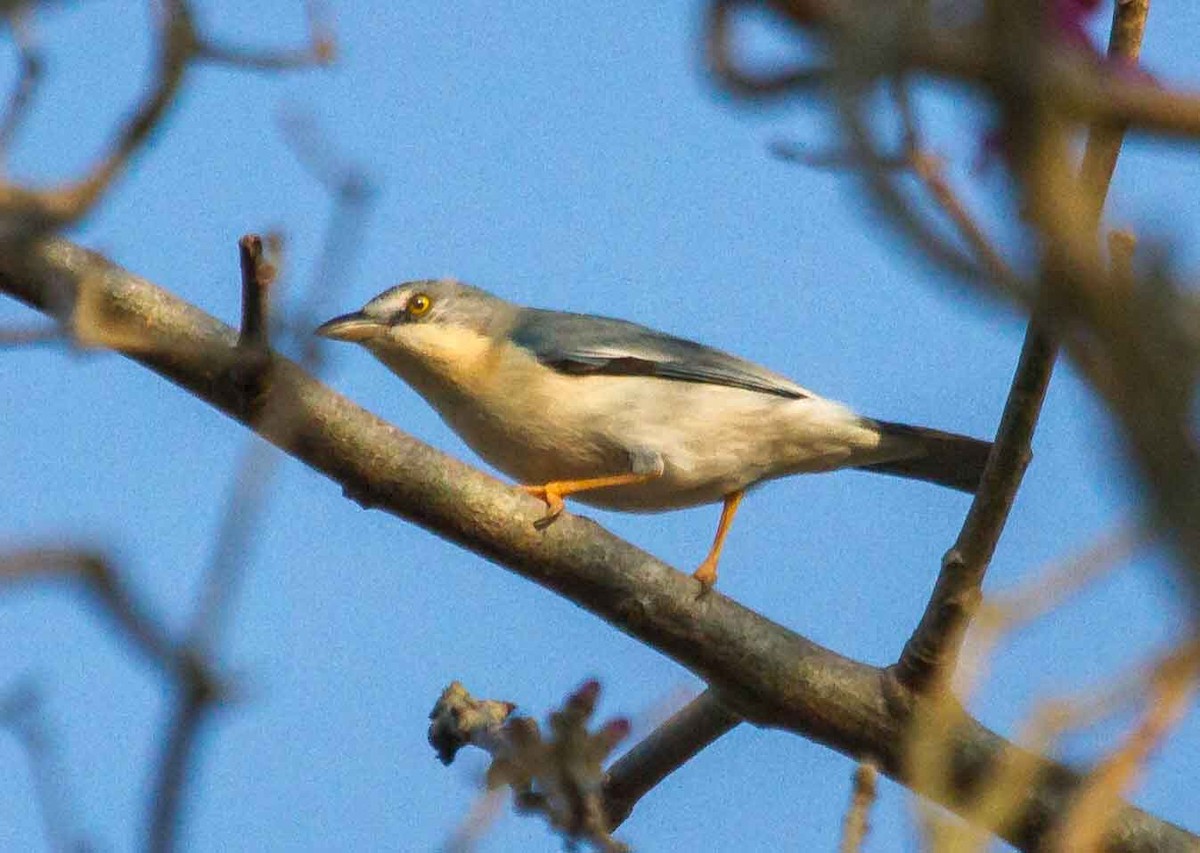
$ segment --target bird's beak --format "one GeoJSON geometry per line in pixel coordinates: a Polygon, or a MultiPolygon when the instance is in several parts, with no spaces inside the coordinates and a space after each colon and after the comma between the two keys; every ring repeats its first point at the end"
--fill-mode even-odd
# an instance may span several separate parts
{"type": "Polygon", "coordinates": [[[350,342],[361,342],[374,336],[382,326],[379,322],[366,316],[361,312],[355,312],[336,317],[324,323],[315,330],[315,335],[335,340],[350,342]]]}

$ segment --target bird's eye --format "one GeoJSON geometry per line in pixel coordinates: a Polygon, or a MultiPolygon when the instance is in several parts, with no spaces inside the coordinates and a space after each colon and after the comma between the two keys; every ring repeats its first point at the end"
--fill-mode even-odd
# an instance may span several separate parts
{"type": "Polygon", "coordinates": [[[418,318],[428,313],[432,306],[432,299],[426,294],[420,293],[415,295],[408,301],[406,311],[411,318],[418,318]]]}

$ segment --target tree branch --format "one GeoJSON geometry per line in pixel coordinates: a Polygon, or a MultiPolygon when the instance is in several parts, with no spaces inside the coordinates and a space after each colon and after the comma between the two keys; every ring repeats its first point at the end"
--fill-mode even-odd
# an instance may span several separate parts
{"type": "Polygon", "coordinates": [[[604,787],[605,803],[610,830],[614,830],[626,820],[640,799],[668,776],[708,746],[737,726],[742,718],[727,709],[714,691],[709,688],[673,715],[611,765],[607,772],[604,787]]]}
{"type": "MultiPolygon", "coordinates": [[[[792,731],[857,759],[869,758],[891,777],[912,785],[902,733],[925,700],[901,688],[884,670],[846,659],[716,593],[697,600],[692,580],[585,519],[567,512],[545,531],[532,525],[545,511],[538,501],[419,442],[323,386],[287,359],[277,356],[268,398],[283,398],[291,408],[288,423],[254,417],[256,404],[245,400],[233,381],[240,358],[236,332],[198,309],[64,239],[44,239],[0,252],[0,290],[47,312],[65,295],[67,304],[91,313],[120,351],[248,426],[369,504],[416,523],[562,595],[681,664],[714,686],[731,709],[751,722],[792,731]]],[[[1080,775],[1053,761],[1028,754],[1037,771],[1013,820],[988,828],[1022,849],[1038,849],[1082,783],[1080,775]]],[[[952,787],[931,792],[950,810],[968,810],[971,792],[1003,756],[1019,749],[966,716],[947,734],[952,787]]],[[[1200,838],[1125,804],[1117,809],[1104,846],[1109,851],[1196,850],[1200,838]]]]}
{"type": "MultiPolygon", "coordinates": [[[[1031,442],[1057,354],[1057,346],[1036,318],[1030,322],[992,452],[979,489],[954,546],[946,554],[927,609],[896,664],[896,676],[912,689],[928,689],[952,673],[967,628],[982,595],[982,583],[1032,454],[1031,442]]],[[[1124,128],[1097,125],[1090,130],[1079,176],[1086,194],[1084,227],[1094,234],[1101,216],[1124,137],[1124,128]]],[[[1138,57],[1150,0],[1128,0],[1116,3],[1109,45],[1110,59],[1132,63],[1138,57]]],[[[938,195],[988,268],[1000,275],[1008,266],[970,226],[971,218],[951,203],[953,196],[938,195]]]]}

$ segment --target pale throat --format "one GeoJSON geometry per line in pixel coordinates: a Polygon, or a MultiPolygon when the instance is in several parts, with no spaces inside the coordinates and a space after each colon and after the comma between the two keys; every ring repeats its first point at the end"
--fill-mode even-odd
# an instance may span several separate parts
{"type": "Polygon", "coordinates": [[[445,396],[475,396],[485,389],[497,371],[501,357],[500,351],[492,338],[470,329],[448,326],[414,325],[403,328],[391,347],[371,347],[375,355],[423,396],[434,402],[445,396]]]}

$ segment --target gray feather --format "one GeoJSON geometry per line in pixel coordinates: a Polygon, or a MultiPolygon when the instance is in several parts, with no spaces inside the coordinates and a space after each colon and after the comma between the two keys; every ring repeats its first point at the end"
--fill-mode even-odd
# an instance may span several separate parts
{"type": "Polygon", "coordinates": [[[595,316],[524,308],[510,333],[512,342],[530,351],[540,362],[564,373],[655,376],[667,379],[728,386],[795,399],[816,396],[790,380],[753,363],[701,344],[664,334],[630,322],[595,316]]]}

